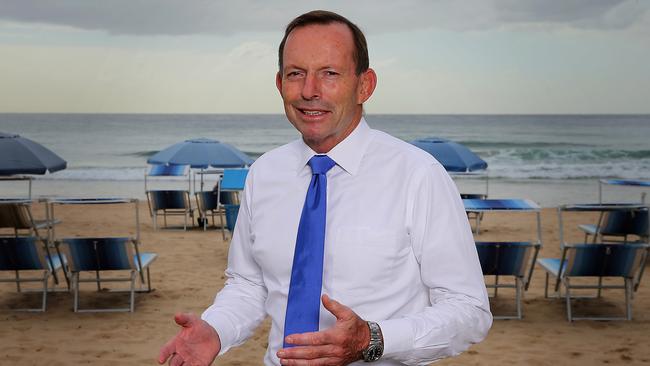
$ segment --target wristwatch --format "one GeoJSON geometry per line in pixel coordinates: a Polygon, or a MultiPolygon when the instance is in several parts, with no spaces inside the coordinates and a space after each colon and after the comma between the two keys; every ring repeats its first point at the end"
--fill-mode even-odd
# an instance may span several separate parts
{"type": "Polygon", "coordinates": [[[368,326],[370,331],[370,341],[368,347],[362,351],[363,359],[366,362],[373,362],[379,360],[383,354],[384,349],[384,345],[382,333],[380,328],[378,324],[371,321],[367,321],[368,326]]]}

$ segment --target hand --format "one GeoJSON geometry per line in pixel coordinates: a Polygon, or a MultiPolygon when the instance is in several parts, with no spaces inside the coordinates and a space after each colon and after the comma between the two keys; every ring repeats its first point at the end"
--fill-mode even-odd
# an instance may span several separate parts
{"type": "Polygon", "coordinates": [[[345,365],[362,359],[362,351],[369,346],[370,334],[367,323],[349,308],[330,298],[326,295],[322,295],[322,302],[325,308],[337,318],[335,325],[327,330],[322,331],[288,335],[286,338],[286,342],[297,346],[279,350],[277,354],[282,365],[345,365]]]}
{"type": "Polygon", "coordinates": [[[191,365],[194,366],[206,366],[210,365],[218,354],[221,348],[220,339],[215,329],[206,322],[193,314],[189,313],[179,313],[175,315],[175,322],[182,327],[179,333],[162,347],[159,354],[158,363],[163,364],[169,359],[169,366],[191,365]]]}

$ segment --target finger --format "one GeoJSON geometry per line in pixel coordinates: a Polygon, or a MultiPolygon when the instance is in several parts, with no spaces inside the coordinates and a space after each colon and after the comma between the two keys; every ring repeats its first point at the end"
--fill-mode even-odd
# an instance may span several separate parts
{"type": "Polygon", "coordinates": [[[183,358],[179,355],[177,354],[173,354],[172,358],[170,359],[169,366],[182,366],[184,362],[183,358]]]}
{"type": "Polygon", "coordinates": [[[299,346],[314,346],[328,344],[330,343],[329,331],[319,331],[317,332],[313,332],[299,333],[288,335],[285,339],[286,343],[299,346]]]}
{"type": "Polygon", "coordinates": [[[197,317],[194,314],[190,313],[177,313],[174,318],[176,323],[180,326],[185,327],[191,327],[197,321],[197,317]]]}
{"type": "Polygon", "coordinates": [[[332,345],[323,345],[319,346],[302,346],[283,349],[279,350],[277,353],[278,358],[285,359],[299,359],[312,360],[316,359],[329,357],[336,356],[337,347],[332,345]]]}
{"type": "Polygon", "coordinates": [[[159,353],[158,362],[160,364],[164,364],[169,357],[175,353],[175,343],[176,337],[174,337],[164,345],[161,349],[159,353]]]}
{"type": "Polygon", "coordinates": [[[351,309],[344,305],[331,298],[327,295],[322,295],[322,302],[325,308],[337,318],[337,320],[344,320],[349,319],[355,316],[355,313],[351,309]]]}

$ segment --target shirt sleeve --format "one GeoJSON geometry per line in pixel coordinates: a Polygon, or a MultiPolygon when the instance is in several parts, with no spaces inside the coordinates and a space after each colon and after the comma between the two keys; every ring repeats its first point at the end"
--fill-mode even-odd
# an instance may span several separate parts
{"type": "Polygon", "coordinates": [[[225,273],[227,278],[224,287],[216,296],[214,302],[202,315],[202,319],[209,323],[218,333],[221,341],[221,354],[225,353],[230,348],[241,344],[250,337],[266,316],[264,305],[267,297],[267,293],[260,267],[254,259],[251,252],[251,244],[254,239],[251,234],[251,209],[249,205],[251,191],[249,182],[252,178],[252,171],[248,176],[230,246],[228,260],[228,266],[225,273]]]}
{"type": "Polygon", "coordinates": [[[423,284],[429,288],[430,305],[418,313],[379,322],[384,338],[384,357],[409,365],[426,365],[438,359],[459,354],[467,349],[471,344],[479,342],[486,336],[492,322],[487,293],[473,237],[460,196],[452,180],[440,165],[435,164],[413,174],[410,184],[406,221],[414,253],[419,264],[423,284]]]}

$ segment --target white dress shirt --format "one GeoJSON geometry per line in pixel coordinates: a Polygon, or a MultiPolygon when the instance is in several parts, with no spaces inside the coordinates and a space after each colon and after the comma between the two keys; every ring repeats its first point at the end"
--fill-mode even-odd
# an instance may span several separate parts
{"type": "MultiPolygon", "coordinates": [[[[370,129],[363,118],[358,127],[327,154],[338,164],[327,173],[327,212],[323,272],[323,293],[349,307],[363,319],[375,321],[380,325],[384,339],[384,355],[375,365],[425,365],[437,359],[458,354],[485,337],[492,321],[487,294],[470,227],[457,188],[442,166],[428,153],[380,131],[370,129]]],[[[298,226],[311,174],[307,161],[316,154],[300,139],[263,154],[252,166],[248,175],[229,254],[226,284],[202,317],[217,330],[222,342],[222,353],[246,340],[268,313],[272,322],[264,362],[268,365],[280,365],[276,353],[282,346],[285,314],[298,226]]],[[[336,318],[321,305],[320,330],[334,326],[336,318]]]]}

